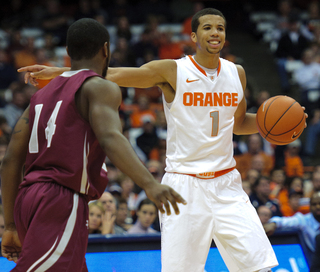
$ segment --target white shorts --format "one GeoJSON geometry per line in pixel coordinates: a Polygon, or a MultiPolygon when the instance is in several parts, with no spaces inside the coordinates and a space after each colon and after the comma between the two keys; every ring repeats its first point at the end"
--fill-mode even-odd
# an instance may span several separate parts
{"type": "Polygon", "coordinates": [[[184,197],[188,203],[187,205],[179,205],[180,214],[175,216],[174,212],[169,216],[162,213],[160,217],[161,225],[161,246],[162,272],[203,272],[211,243],[213,238],[226,265],[231,272],[243,271],[248,272],[257,271],[264,268],[277,266],[278,263],[272,247],[266,235],[258,216],[247,195],[242,189],[241,178],[238,170],[234,170],[224,175],[211,179],[201,179],[187,175],[172,173],[166,173],[163,178],[162,183],[170,186],[184,197]]]}

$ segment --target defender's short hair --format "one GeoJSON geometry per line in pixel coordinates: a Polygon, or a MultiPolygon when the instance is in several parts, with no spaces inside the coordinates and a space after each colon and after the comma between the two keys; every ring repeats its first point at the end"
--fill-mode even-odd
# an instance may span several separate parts
{"type": "Polygon", "coordinates": [[[88,18],[84,18],[78,20],[71,25],[68,30],[67,35],[67,43],[69,55],[72,60],[91,59],[96,55],[107,41],[109,44],[110,36],[105,26],[93,19],[88,18]]]}
{"type": "Polygon", "coordinates": [[[191,23],[192,32],[197,32],[198,27],[200,23],[199,20],[199,18],[205,15],[216,15],[220,16],[224,19],[225,23],[225,28],[226,26],[226,20],[224,16],[221,11],[218,10],[213,8],[206,8],[197,12],[193,17],[191,23]]]}

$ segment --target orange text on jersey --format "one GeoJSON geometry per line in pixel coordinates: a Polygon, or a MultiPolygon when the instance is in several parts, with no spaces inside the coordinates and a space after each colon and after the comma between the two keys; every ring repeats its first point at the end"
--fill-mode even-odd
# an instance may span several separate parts
{"type": "Polygon", "coordinates": [[[202,107],[211,106],[227,106],[234,107],[238,105],[238,94],[236,93],[213,93],[207,92],[209,93],[193,92],[195,93],[189,92],[185,92],[183,95],[183,104],[186,106],[198,106],[202,107]]]}

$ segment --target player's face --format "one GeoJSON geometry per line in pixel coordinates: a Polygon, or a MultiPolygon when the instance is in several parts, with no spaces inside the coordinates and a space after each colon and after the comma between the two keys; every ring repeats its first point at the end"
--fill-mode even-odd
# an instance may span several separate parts
{"type": "Polygon", "coordinates": [[[210,54],[219,54],[222,49],[224,45],[226,36],[225,27],[225,21],[221,16],[217,15],[204,15],[199,18],[199,25],[196,33],[192,33],[192,39],[196,44],[201,51],[205,51],[210,54]]]}
{"type": "Polygon", "coordinates": [[[146,205],[142,205],[141,209],[137,212],[138,218],[142,226],[146,228],[150,227],[156,218],[157,212],[155,206],[151,204],[144,204],[146,205]]]}
{"type": "Polygon", "coordinates": [[[120,204],[118,209],[117,212],[117,220],[122,221],[120,222],[125,222],[126,217],[127,219],[128,208],[126,203],[121,203],[123,204],[120,204]]]}

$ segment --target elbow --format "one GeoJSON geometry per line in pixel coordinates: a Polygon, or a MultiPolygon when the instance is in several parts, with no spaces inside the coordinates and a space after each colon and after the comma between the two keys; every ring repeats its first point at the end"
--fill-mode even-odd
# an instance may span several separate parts
{"type": "Polygon", "coordinates": [[[124,136],[119,132],[118,131],[114,131],[107,134],[99,141],[101,148],[105,151],[103,152],[107,153],[120,146],[121,144],[121,140],[124,136]]]}

